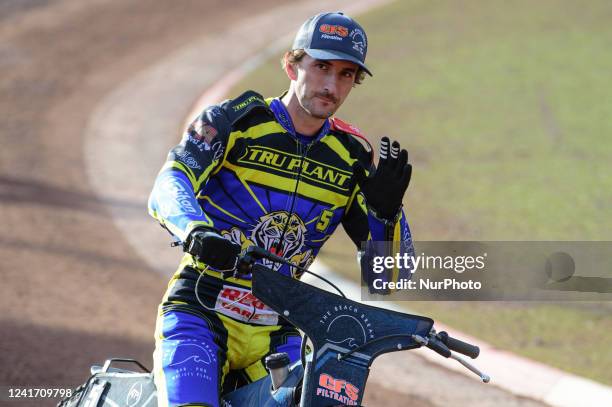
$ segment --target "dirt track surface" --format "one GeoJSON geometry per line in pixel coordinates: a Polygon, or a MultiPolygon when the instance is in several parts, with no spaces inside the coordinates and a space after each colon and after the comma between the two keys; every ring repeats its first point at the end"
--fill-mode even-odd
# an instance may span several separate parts
{"type": "MultiPolygon", "coordinates": [[[[238,2],[242,7],[220,8],[221,1],[141,2],[106,1],[72,2],[20,2],[1,3],[0,48],[0,127],[2,142],[0,153],[0,203],[6,232],[0,238],[0,254],[3,280],[0,297],[1,317],[0,384],[73,386],[84,380],[91,364],[112,355],[125,355],[138,358],[150,366],[156,308],[168,281],[148,268],[131,250],[110,219],[105,206],[87,183],[81,136],[89,116],[96,103],[117,84],[193,38],[225,28],[228,21],[237,22],[264,6],[266,2],[238,2]]],[[[131,211],[146,211],[141,203],[125,201],[118,203],[131,211]]]]}
{"type": "MultiPolygon", "coordinates": [[[[90,365],[111,356],[135,357],[150,367],[156,309],[167,282],[136,255],[111,218],[107,204],[90,185],[85,162],[83,132],[97,104],[119,84],[192,39],[227,28],[228,23],[237,24],[274,1],[235,1],[232,8],[221,7],[221,1],[184,0],[180,2],[127,2],[116,0],[65,1],[12,0],[0,2],[0,135],[0,208],[6,231],[0,238],[0,261],[3,283],[0,287],[0,386],[12,385],[74,387],[85,380],[90,365]]],[[[434,383],[450,379],[453,385],[466,385],[464,377],[433,367],[415,357],[405,356],[404,372],[379,370],[366,391],[366,404],[428,406],[453,404],[451,397],[428,397],[440,388],[434,383]],[[430,384],[411,391],[409,383],[421,382],[427,370],[430,384]],[[399,381],[386,380],[395,374],[399,381]]],[[[491,405],[538,405],[491,389],[491,405]]],[[[123,208],[123,213],[141,214],[145,209],[141,201],[115,199],[111,204],[123,208]]],[[[467,405],[488,405],[473,398],[467,405]]],[[[176,117],[178,128],[183,117],[176,117]]]]}

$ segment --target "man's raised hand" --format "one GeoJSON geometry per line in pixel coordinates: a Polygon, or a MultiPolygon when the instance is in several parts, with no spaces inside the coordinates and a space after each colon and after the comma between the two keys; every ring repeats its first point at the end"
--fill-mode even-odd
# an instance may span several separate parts
{"type": "Polygon", "coordinates": [[[362,165],[356,161],[353,167],[354,174],[368,206],[380,218],[388,220],[394,220],[401,209],[402,199],[411,179],[412,167],[408,162],[408,152],[404,149],[400,149],[400,144],[396,141],[391,142],[388,137],[382,137],[380,146],[378,166],[367,175],[362,165]]]}

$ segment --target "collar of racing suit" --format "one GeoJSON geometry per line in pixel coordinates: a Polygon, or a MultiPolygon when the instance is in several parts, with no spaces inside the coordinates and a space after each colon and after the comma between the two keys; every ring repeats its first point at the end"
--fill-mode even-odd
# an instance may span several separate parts
{"type": "MultiPolygon", "coordinates": [[[[303,161],[311,145],[327,135],[330,128],[330,123],[329,119],[326,120],[316,136],[317,137],[308,137],[297,133],[294,126],[290,115],[281,99],[286,92],[279,97],[272,100],[269,106],[276,119],[281,125],[297,142],[298,148],[298,153],[303,161]],[[307,146],[304,151],[302,145],[307,146]]],[[[300,181],[302,167],[300,164],[298,173],[296,178],[295,189],[290,198],[290,207],[288,208],[289,216],[284,226],[280,237],[273,247],[272,252],[276,253],[282,242],[288,227],[289,221],[294,211],[295,202],[300,181]]]]}
{"type": "MultiPolygon", "coordinates": [[[[270,107],[276,119],[286,131],[298,140],[304,142],[304,138],[308,137],[297,133],[294,126],[290,115],[281,99],[284,95],[284,94],[279,97],[272,100],[270,104],[270,107]]],[[[327,134],[330,128],[330,123],[329,119],[326,119],[323,125],[316,136],[316,137],[310,139],[309,142],[314,142],[318,141],[327,134]]]]}

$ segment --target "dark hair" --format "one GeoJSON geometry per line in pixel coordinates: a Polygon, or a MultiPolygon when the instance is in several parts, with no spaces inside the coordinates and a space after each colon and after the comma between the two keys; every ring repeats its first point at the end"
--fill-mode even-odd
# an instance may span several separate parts
{"type": "MultiPolygon", "coordinates": [[[[298,50],[287,51],[281,59],[281,65],[284,70],[286,68],[285,64],[296,64],[300,62],[303,58],[306,53],[303,49],[296,49],[298,50]]],[[[354,84],[361,84],[365,78],[366,73],[363,68],[359,67],[356,73],[355,78],[354,84]]]]}

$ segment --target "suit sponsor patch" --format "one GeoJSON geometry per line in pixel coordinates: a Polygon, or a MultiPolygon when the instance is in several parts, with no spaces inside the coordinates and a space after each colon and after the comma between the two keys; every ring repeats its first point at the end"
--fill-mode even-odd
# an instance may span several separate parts
{"type": "Polygon", "coordinates": [[[315,183],[341,193],[347,193],[349,190],[352,173],[335,167],[293,154],[263,146],[248,146],[244,154],[238,160],[239,164],[255,168],[264,168],[277,173],[287,175],[294,177],[301,167],[301,177],[308,182],[315,183]]]}
{"type": "Polygon", "coordinates": [[[224,285],[218,295],[215,307],[216,311],[237,320],[260,325],[278,325],[278,314],[253,295],[250,289],[226,285],[224,285]]]}

